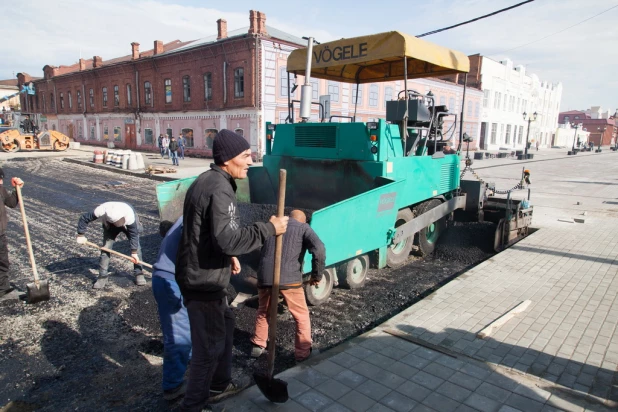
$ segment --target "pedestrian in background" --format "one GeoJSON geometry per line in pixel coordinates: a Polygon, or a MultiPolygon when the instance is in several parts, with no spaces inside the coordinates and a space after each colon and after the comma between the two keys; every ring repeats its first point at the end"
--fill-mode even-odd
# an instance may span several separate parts
{"type": "Polygon", "coordinates": [[[184,152],[186,144],[186,138],[183,133],[179,137],[178,141],[179,149],[179,157],[184,160],[185,159],[184,152]]]}
{"type": "Polygon", "coordinates": [[[540,150],[539,149],[540,143],[537,139],[536,146],[536,151],[540,150]]]}
{"type": "MultiPolygon", "coordinates": [[[[9,266],[8,245],[6,233],[8,217],[7,219],[6,207],[15,208],[20,200],[15,189],[10,194],[3,186],[4,173],[2,168],[0,168],[0,196],[1,200],[0,205],[0,298],[5,296],[14,291],[9,282],[9,266]]],[[[20,188],[23,187],[23,182],[20,178],[14,177],[10,180],[13,187],[19,186],[20,188]]]]}
{"type": "Polygon", "coordinates": [[[168,150],[169,148],[169,156],[172,160],[173,165],[179,166],[178,157],[178,150],[179,146],[177,140],[176,142],[175,137],[172,136],[169,145],[168,150]]]}
{"type": "Polygon", "coordinates": [[[169,146],[170,140],[168,136],[166,135],[164,135],[162,141],[163,148],[162,153],[162,159],[167,154],[169,160],[169,146]]]}
{"type": "Polygon", "coordinates": [[[164,156],[163,139],[164,138],[163,134],[160,134],[158,138],[158,145],[162,159],[164,156]]]}

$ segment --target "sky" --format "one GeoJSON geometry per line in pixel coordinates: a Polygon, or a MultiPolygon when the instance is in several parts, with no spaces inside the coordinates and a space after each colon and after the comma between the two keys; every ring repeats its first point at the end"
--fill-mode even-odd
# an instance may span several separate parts
{"type": "MultiPolygon", "coordinates": [[[[390,0],[386,2],[359,0],[352,1],[314,0],[306,2],[270,0],[257,6],[255,1],[237,0],[230,3],[198,0],[23,0],[16,6],[4,10],[3,39],[0,55],[0,79],[15,78],[16,73],[23,72],[42,78],[42,68],[47,64],[56,66],[75,64],[80,57],[102,56],[104,60],[131,54],[130,42],[138,42],[142,51],[152,48],[153,41],[192,40],[216,34],[216,19],[227,19],[229,31],[249,26],[249,10],[254,9],[265,13],[268,25],[298,36],[312,36],[321,42],[394,30],[416,35],[458,23],[516,4],[522,0],[390,0]]],[[[615,68],[618,63],[618,48],[614,42],[618,39],[618,6],[574,27],[570,27],[617,5],[618,0],[537,0],[512,10],[457,28],[422,38],[470,55],[477,53],[499,60],[508,57],[517,65],[524,64],[528,73],[536,73],[542,81],[563,84],[561,111],[599,106],[614,111],[618,106],[618,82],[615,68]]]]}

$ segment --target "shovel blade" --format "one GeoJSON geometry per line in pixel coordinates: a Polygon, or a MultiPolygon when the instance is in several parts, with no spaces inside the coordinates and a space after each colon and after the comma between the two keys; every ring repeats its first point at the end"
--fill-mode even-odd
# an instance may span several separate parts
{"type": "Polygon", "coordinates": [[[40,281],[38,286],[34,283],[30,283],[26,285],[27,290],[26,295],[26,303],[32,304],[43,301],[46,301],[50,299],[49,285],[47,281],[40,281]]]}
{"type": "Polygon", "coordinates": [[[253,377],[258,387],[264,396],[270,401],[276,403],[285,403],[289,398],[287,387],[288,386],[287,382],[273,377],[263,373],[254,373],[253,377]]]}

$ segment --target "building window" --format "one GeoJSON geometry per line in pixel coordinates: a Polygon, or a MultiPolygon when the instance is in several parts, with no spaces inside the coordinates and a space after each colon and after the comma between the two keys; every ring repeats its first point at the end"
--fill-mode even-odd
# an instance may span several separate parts
{"type": "Polygon", "coordinates": [[[50,105],[52,110],[55,110],[55,103],[54,94],[52,93],[50,93],[50,105]]]}
{"type": "Polygon", "coordinates": [[[446,96],[442,96],[444,95],[440,96],[440,104],[438,105],[445,106],[446,104],[446,96]]]}
{"type": "MultiPolygon", "coordinates": [[[[337,82],[329,81],[328,84],[328,93],[330,97],[331,102],[339,102],[339,85],[337,82]]],[[[376,103],[377,105],[377,101],[376,99],[376,103]]]]}
{"type": "Polygon", "coordinates": [[[492,123],[491,130],[490,143],[492,144],[496,144],[497,125],[497,123],[492,123]]]}
{"type": "Polygon", "coordinates": [[[505,142],[506,144],[510,144],[510,139],[511,125],[507,125],[506,128],[505,142]]]}
{"type": "Polygon", "coordinates": [[[132,104],[132,89],[130,84],[127,84],[126,86],[127,102],[127,106],[131,106],[132,104]]]}
{"type": "Polygon", "coordinates": [[[361,85],[351,85],[352,89],[352,105],[357,104],[361,106],[362,106],[363,102],[363,86],[361,85]],[[357,90],[357,86],[358,88],[358,93],[357,90]]]}
{"type": "Polygon", "coordinates": [[[205,92],[204,97],[205,100],[212,100],[212,75],[211,73],[207,73],[205,74],[204,75],[204,88],[205,92]]]}
{"type": "Polygon", "coordinates": [[[183,84],[183,101],[186,102],[190,102],[191,100],[190,78],[189,76],[188,76],[184,76],[182,80],[183,84]]]}
{"type": "Polygon", "coordinates": [[[165,102],[167,104],[172,103],[172,83],[171,79],[164,79],[165,102]]]}
{"type": "Polygon", "coordinates": [[[312,93],[312,100],[314,101],[318,101],[319,99],[319,81],[316,79],[311,79],[312,93]]]}
{"type": "Polygon", "coordinates": [[[72,109],[72,94],[69,90],[69,92],[67,92],[69,107],[69,109],[72,109]]]}
{"type": "Polygon", "coordinates": [[[480,103],[477,101],[475,104],[475,116],[478,118],[480,114],[480,103]]]}
{"type": "Polygon", "coordinates": [[[107,107],[108,97],[107,88],[103,86],[102,91],[103,107],[107,107]]]}
{"type": "Polygon", "coordinates": [[[94,108],[94,91],[91,87],[91,89],[89,89],[89,97],[90,107],[93,108],[94,108]]]}
{"type": "Polygon", "coordinates": [[[279,111],[279,124],[285,124],[288,116],[288,112],[281,111],[280,113],[279,111]]]}
{"type": "Polygon", "coordinates": [[[43,112],[47,112],[46,107],[46,103],[45,94],[43,91],[41,94],[41,98],[43,106],[43,112]]]}
{"type": "Polygon", "coordinates": [[[239,135],[244,137],[244,130],[241,128],[237,128],[233,131],[239,135]]]}
{"type": "Polygon", "coordinates": [[[117,126],[115,127],[114,128],[114,141],[120,141],[122,140],[121,131],[121,127],[117,126]]]}
{"type": "Polygon", "coordinates": [[[385,102],[384,107],[386,107],[386,102],[393,100],[393,88],[391,87],[386,87],[385,90],[385,102]]]}
{"type": "Polygon", "coordinates": [[[483,108],[487,108],[489,104],[490,92],[490,90],[484,90],[483,101],[483,108]]]}
{"type": "Polygon", "coordinates": [[[503,111],[507,111],[508,97],[509,96],[505,94],[504,97],[503,111]]]}
{"type": "Polygon", "coordinates": [[[150,145],[154,144],[154,140],[153,131],[151,128],[145,128],[144,130],[144,134],[145,144],[150,144],[150,145]]]}
{"type": "Polygon", "coordinates": [[[152,87],[150,82],[146,81],[144,84],[144,93],[145,105],[152,105],[152,87]]]}
{"type": "Polygon", "coordinates": [[[449,104],[448,108],[449,112],[454,113],[456,109],[455,106],[455,101],[454,97],[450,97],[449,100],[449,104]]]}
{"type": "Polygon", "coordinates": [[[90,130],[90,139],[93,140],[95,139],[95,126],[93,125],[91,125],[90,130]]]}
{"type": "Polygon", "coordinates": [[[373,84],[370,86],[369,97],[369,106],[373,107],[377,107],[378,105],[378,101],[379,89],[377,85],[373,84]]]}
{"type": "Polygon", "coordinates": [[[579,120],[580,118],[580,116],[576,115],[575,117],[574,115],[574,120],[579,120]]]}
{"type": "Polygon", "coordinates": [[[499,143],[501,144],[503,140],[502,139],[504,135],[504,124],[500,124],[500,133],[498,137],[499,143]]]}
{"type": "Polygon", "coordinates": [[[288,95],[288,75],[286,69],[286,67],[281,67],[280,70],[280,96],[283,97],[287,97],[288,95]]]}
{"type": "Polygon", "coordinates": [[[515,108],[516,113],[519,113],[520,109],[521,99],[519,98],[517,98],[516,109],[515,108]]]}
{"type": "Polygon", "coordinates": [[[167,137],[171,139],[171,138],[173,134],[173,132],[171,128],[167,128],[169,129],[166,129],[166,133],[167,137]]]}
{"type": "Polygon", "coordinates": [[[214,139],[219,130],[216,129],[206,129],[204,133],[205,141],[206,148],[211,149],[212,149],[214,139]]]}
{"type": "Polygon", "coordinates": [[[244,97],[244,69],[242,68],[237,68],[234,72],[234,97],[237,98],[244,97]]]}
{"type": "Polygon", "coordinates": [[[185,137],[186,147],[190,148],[194,147],[194,138],[193,129],[189,128],[185,128],[181,129],[181,134],[185,137]]]}
{"type": "Polygon", "coordinates": [[[500,109],[500,107],[501,93],[496,91],[495,93],[494,100],[494,109],[500,109]]]}
{"type": "Polygon", "coordinates": [[[471,101],[468,101],[467,108],[467,114],[468,118],[472,117],[472,112],[473,108],[472,103],[471,101]]]}
{"type": "Polygon", "coordinates": [[[60,94],[60,109],[63,110],[64,108],[64,96],[62,92],[60,94]]]}
{"type": "Polygon", "coordinates": [[[82,106],[81,93],[80,91],[75,92],[77,93],[77,107],[81,109],[82,106]]]}
{"type": "Polygon", "coordinates": [[[108,140],[109,139],[108,128],[106,125],[104,128],[103,136],[104,140],[108,140]]]}
{"type": "Polygon", "coordinates": [[[570,117],[568,116],[564,116],[564,121],[565,125],[567,123],[569,123],[570,119],[570,117]]]}
{"type": "Polygon", "coordinates": [[[113,91],[114,89],[114,106],[117,107],[119,106],[119,89],[118,85],[115,85],[113,91]]]}

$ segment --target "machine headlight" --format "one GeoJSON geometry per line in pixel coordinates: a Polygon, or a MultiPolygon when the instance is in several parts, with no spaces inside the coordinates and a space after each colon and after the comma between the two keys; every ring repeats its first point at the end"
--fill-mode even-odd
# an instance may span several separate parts
{"type": "Polygon", "coordinates": [[[378,123],[376,122],[367,122],[367,126],[368,130],[377,130],[378,128],[378,123]]]}

